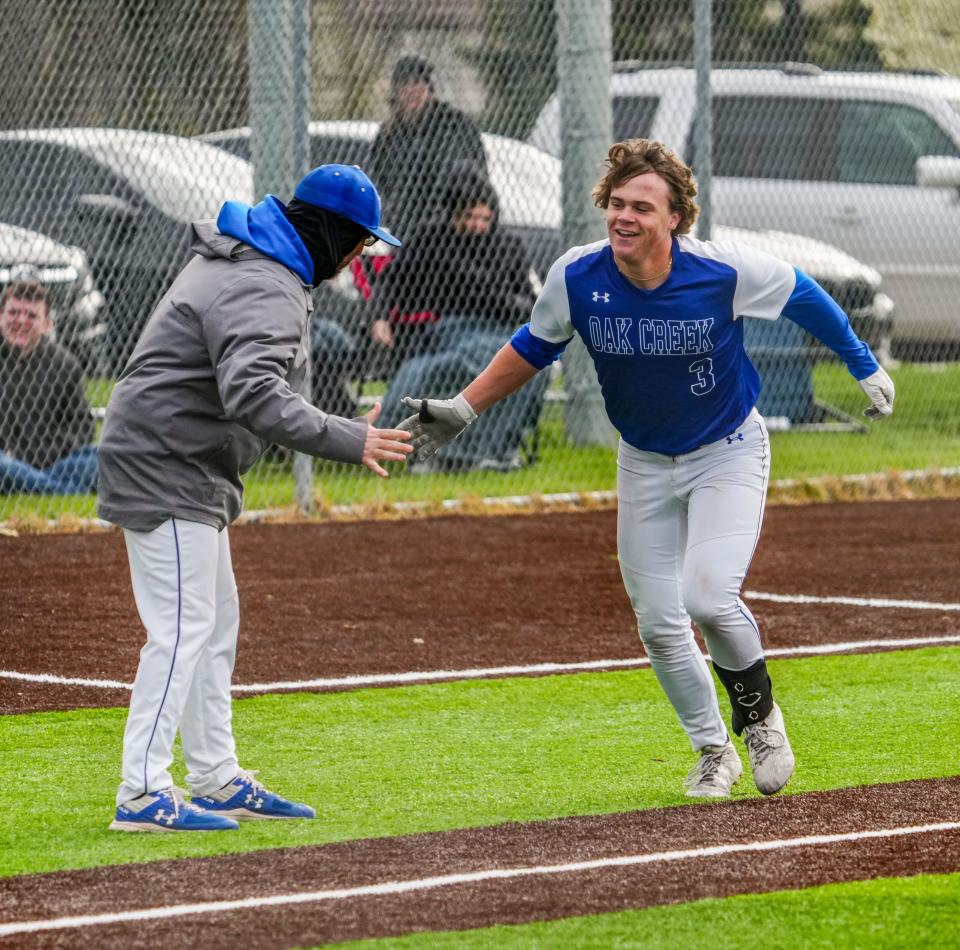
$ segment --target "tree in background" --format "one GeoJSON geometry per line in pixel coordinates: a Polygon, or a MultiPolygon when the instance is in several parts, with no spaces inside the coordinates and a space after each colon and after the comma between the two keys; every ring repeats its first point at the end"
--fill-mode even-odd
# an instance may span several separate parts
{"type": "Polygon", "coordinates": [[[386,80],[406,25],[401,18],[388,15],[379,0],[311,0],[311,74],[313,78],[311,115],[318,119],[363,118],[383,118],[386,114],[385,92],[386,80]]]}
{"type": "Polygon", "coordinates": [[[816,8],[808,17],[809,26],[808,55],[810,60],[824,66],[848,67],[869,70],[881,70],[888,66],[878,44],[867,36],[873,17],[873,10],[862,0],[835,0],[831,4],[816,8]]]}
{"type": "MultiPolygon", "coordinates": [[[[850,67],[882,70],[882,61],[875,45],[863,37],[872,11],[862,0],[827,0],[815,4],[805,0],[782,0],[778,5],[762,0],[714,0],[713,19],[714,27],[713,48],[715,61],[724,63],[802,61],[811,62],[826,68],[850,67]]],[[[684,12],[670,17],[664,0],[613,0],[615,60],[631,59],[649,62],[692,60],[693,28],[693,3],[687,4],[684,12]]]]}
{"type": "Polygon", "coordinates": [[[555,0],[528,0],[518,3],[508,0],[484,0],[483,30],[475,43],[463,45],[462,54],[480,73],[487,95],[487,107],[480,119],[481,125],[487,130],[518,138],[525,138],[541,108],[556,86],[555,0]]]}
{"type": "Polygon", "coordinates": [[[162,4],[146,0],[3,0],[9,14],[0,19],[0,61],[18,64],[18,68],[5,70],[0,122],[6,128],[50,127],[79,125],[129,127],[191,135],[205,130],[242,123],[246,116],[246,4],[237,0],[166,0],[162,4]]]}
{"type": "MultiPolygon", "coordinates": [[[[0,61],[19,65],[5,71],[0,126],[10,128],[79,125],[133,127],[188,135],[247,123],[247,3],[237,0],[0,0],[0,61]]],[[[408,45],[425,31],[434,31],[478,71],[487,94],[481,124],[489,130],[523,138],[556,84],[555,0],[481,0],[482,16],[470,0],[311,0],[313,103],[316,117],[371,117],[382,112],[382,90],[378,87],[401,41],[408,45]]],[[[776,62],[799,59],[827,67],[883,68],[883,52],[871,34],[873,9],[891,0],[714,0],[714,55],[717,62],[776,62]]],[[[614,59],[656,63],[692,60],[692,0],[612,0],[614,59]]],[[[911,36],[923,36],[932,44],[940,35],[935,18],[952,0],[934,0],[939,6],[914,15],[911,36]]],[[[919,61],[898,48],[887,57],[893,65],[930,66],[949,64],[919,61]]]]}
{"type": "MultiPolygon", "coordinates": [[[[718,63],[804,61],[831,68],[883,69],[879,48],[864,36],[872,11],[863,0],[824,0],[815,4],[805,0],[783,0],[777,5],[764,0],[714,0],[714,58],[718,63]]],[[[506,0],[485,0],[484,32],[477,43],[465,52],[483,76],[489,101],[481,123],[490,130],[525,138],[542,106],[556,86],[556,65],[554,0],[532,0],[519,4],[506,0]]],[[[679,10],[673,0],[612,0],[613,61],[632,60],[649,63],[691,63],[693,55],[693,0],[679,10]]]]}

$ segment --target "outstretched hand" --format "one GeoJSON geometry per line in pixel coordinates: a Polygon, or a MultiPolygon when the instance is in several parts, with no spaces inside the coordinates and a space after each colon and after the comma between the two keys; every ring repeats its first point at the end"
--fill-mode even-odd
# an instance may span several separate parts
{"type": "Polygon", "coordinates": [[[366,415],[368,428],[361,463],[380,477],[386,478],[390,475],[378,462],[382,460],[403,461],[414,450],[409,443],[411,437],[410,432],[397,429],[377,429],[374,425],[382,410],[382,405],[378,400],[366,415]]]}
{"type": "Polygon", "coordinates": [[[403,420],[399,425],[399,429],[411,433],[415,461],[423,461],[435,455],[438,449],[461,434],[478,416],[462,393],[452,399],[440,400],[403,397],[402,403],[410,409],[415,410],[415,414],[403,420]]]}

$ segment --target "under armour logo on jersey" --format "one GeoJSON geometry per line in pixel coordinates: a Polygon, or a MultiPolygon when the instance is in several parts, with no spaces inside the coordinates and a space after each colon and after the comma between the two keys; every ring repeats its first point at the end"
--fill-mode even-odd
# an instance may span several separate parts
{"type": "Polygon", "coordinates": [[[603,301],[604,303],[608,303],[610,298],[609,292],[602,292],[593,291],[592,294],[592,298],[594,302],[603,301]]]}
{"type": "Polygon", "coordinates": [[[726,438],[728,444],[732,444],[736,441],[744,442],[744,437],[742,433],[736,433],[736,434],[728,436],[726,438]]]}

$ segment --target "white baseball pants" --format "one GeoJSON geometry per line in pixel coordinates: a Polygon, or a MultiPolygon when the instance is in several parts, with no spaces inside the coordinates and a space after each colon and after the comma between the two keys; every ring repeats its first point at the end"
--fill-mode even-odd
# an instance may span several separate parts
{"type": "Polygon", "coordinates": [[[769,474],[769,440],[763,419],[754,409],[734,434],[678,457],[640,451],[620,441],[618,461],[618,546],[621,574],[637,618],[639,633],[654,670],[694,748],[723,744],[728,737],[710,670],[694,639],[691,619],[703,635],[712,659],[725,669],[739,672],[761,659],[763,652],[757,624],[739,594],[760,534],[769,474]]]}
{"type": "Polygon", "coordinates": [[[174,739],[179,727],[190,788],[195,795],[207,794],[227,784],[239,771],[231,725],[231,682],[239,624],[239,603],[226,530],[172,518],[151,532],[124,531],[136,605],[147,634],[133,688],[124,736],[122,779],[117,795],[117,804],[170,786],[174,739]]]}

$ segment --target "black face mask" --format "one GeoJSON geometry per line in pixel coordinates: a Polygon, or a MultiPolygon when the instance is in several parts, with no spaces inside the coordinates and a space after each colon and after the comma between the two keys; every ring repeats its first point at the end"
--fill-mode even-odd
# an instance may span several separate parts
{"type": "Polygon", "coordinates": [[[359,225],[337,214],[294,198],[284,209],[284,214],[303,242],[313,262],[313,286],[334,276],[341,262],[356,245],[367,237],[369,232],[359,225]]]}

